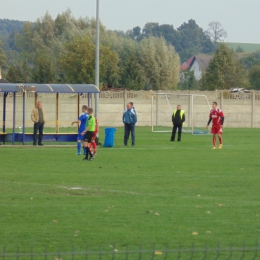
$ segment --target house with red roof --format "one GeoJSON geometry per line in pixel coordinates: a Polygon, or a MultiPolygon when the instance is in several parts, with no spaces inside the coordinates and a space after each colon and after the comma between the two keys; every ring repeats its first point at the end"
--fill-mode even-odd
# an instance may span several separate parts
{"type": "Polygon", "coordinates": [[[213,57],[213,55],[202,54],[200,55],[194,55],[180,66],[180,71],[183,72],[188,71],[186,70],[193,71],[194,71],[194,75],[196,79],[196,80],[200,80],[204,71],[208,68],[210,62],[213,57]]]}

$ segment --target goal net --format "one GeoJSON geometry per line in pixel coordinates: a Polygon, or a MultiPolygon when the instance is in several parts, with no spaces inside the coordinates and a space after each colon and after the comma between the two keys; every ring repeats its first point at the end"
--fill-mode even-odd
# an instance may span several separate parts
{"type": "Polygon", "coordinates": [[[166,93],[165,93],[154,93],[152,98],[151,111],[151,126],[153,132],[172,132],[172,116],[173,112],[177,107],[177,105],[181,105],[181,109],[185,111],[185,121],[183,127],[183,132],[194,134],[207,134],[210,132],[206,129],[206,125],[208,121],[209,113],[211,109],[207,98],[205,95],[193,94],[166,93]]]}

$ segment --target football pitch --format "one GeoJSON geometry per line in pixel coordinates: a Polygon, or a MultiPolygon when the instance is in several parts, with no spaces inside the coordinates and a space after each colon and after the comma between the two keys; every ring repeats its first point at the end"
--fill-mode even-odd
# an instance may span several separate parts
{"type": "MultiPolygon", "coordinates": [[[[193,243],[198,247],[203,247],[207,243],[209,247],[217,247],[218,242],[227,247],[232,242],[234,246],[242,246],[244,242],[249,246],[254,246],[260,235],[260,203],[259,196],[260,170],[259,129],[224,129],[223,140],[224,144],[222,150],[212,150],[211,135],[199,135],[183,134],[181,142],[170,142],[170,133],[152,133],[149,127],[136,127],[136,147],[123,147],[123,128],[117,128],[114,148],[99,148],[97,157],[92,161],[82,161],[83,156],[76,156],[76,146],[54,146],[34,147],[28,144],[23,147],[0,145],[1,162],[0,169],[0,250],[5,246],[7,251],[14,252],[18,246],[27,253],[32,246],[38,251],[46,246],[50,252],[56,252],[59,247],[68,252],[74,245],[77,250],[84,249],[87,245],[95,250],[102,244],[105,251],[111,249],[111,244],[119,250],[127,245],[138,248],[141,243],[142,248],[151,249],[153,244],[162,247],[167,245],[172,248],[178,248],[180,242],[183,247],[190,247],[193,243]]],[[[104,140],[102,128],[100,139],[104,140]]]]}

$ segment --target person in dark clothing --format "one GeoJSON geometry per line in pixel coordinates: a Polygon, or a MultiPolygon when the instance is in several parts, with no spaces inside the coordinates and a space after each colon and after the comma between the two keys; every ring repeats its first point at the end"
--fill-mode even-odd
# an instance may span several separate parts
{"type": "Polygon", "coordinates": [[[38,144],[39,146],[43,146],[42,142],[43,136],[43,131],[44,125],[46,121],[46,118],[44,109],[42,107],[42,102],[39,101],[37,104],[36,108],[34,108],[31,114],[31,119],[34,123],[33,141],[33,145],[36,146],[37,142],[37,133],[39,130],[38,144]]]}
{"type": "Polygon", "coordinates": [[[177,105],[177,109],[175,110],[174,111],[172,117],[173,128],[172,131],[171,140],[169,140],[174,142],[177,129],[178,129],[178,137],[177,141],[181,141],[182,126],[185,120],[185,111],[181,109],[181,105],[177,105]]]}
{"type": "Polygon", "coordinates": [[[130,133],[131,131],[132,141],[132,146],[136,145],[135,144],[135,125],[137,122],[137,116],[136,112],[131,103],[128,103],[127,106],[126,110],[124,111],[122,119],[124,124],[124,145],[127,146],[128,141],[130,133]]]}

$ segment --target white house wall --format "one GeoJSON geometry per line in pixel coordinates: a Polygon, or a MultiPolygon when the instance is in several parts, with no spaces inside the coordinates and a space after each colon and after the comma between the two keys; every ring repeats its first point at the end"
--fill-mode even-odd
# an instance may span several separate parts
{"type": "Polygon", "coordinates": [[[192,65],[190,69],[192,71],[194,71],[194,75],[196,79],[196,80],[200,80],[202,76],[202,72],[200,68],[199,64],[196,59],[195,60],[192,65]]]}

